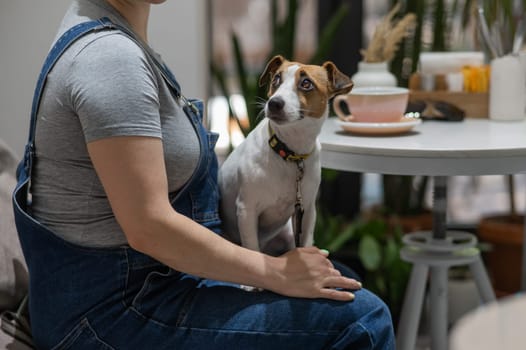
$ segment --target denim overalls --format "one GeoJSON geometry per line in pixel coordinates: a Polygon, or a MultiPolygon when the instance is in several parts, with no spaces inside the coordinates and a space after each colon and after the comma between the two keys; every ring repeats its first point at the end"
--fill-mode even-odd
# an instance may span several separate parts
{"type": "MultiPolygon", "coordinates": [[[[355,293],[358,302],[344,303],[326,300],[309,300],[285,297],[266,291],[259,293],[246,292],[237,285],[200,278],[176,271],[127,246],[111,248],[87,248],[64,241],[31,217],[30,185],[36,118],[41,95],[47,75],[62,52],[79,36],[95,30],[120,30],[134,38],[125,28],[118,27],[105,18],[80,24],[72,28],[59,39],[47,58],[37,84],[32,108],[30,134],[24,157],[18,169],[18,183],[13,195],[16,225],[30,275],[29,308],[34,343],[40,349],[71,349],[78,350],[117,349],[149,350],[176,349],[208,350],[213,349],[394,349],[393,332],[388,309],[378,298],[364,289],[355,293]]],[[[219,234],[221,223],[218,214],[217,162],[213,149],[217,136],[206,131],[201,123],[202,103],[186,101],[181,95],[178,84],[168,69],[152,58],[171,87],[176,98],[182,98],[185,103],[184,110],[198,134],[201,151],[197,167],[188,183],[176,194],[170,195],[171,203],[176,210],[219,234]]]]}
{"type": "MultiPolygon", "coordinates": [[[[17,170],[18,183],[13,196],[16,225],[31,277],[31,287],[47,282],[50,273],[67,261],[54,261],[61,254],[55,254],[56,243],[89,252],[90,248],[80,248],[62,241],[46,228],[38,223],[31,215],[30,195],[29,191],[34,150],[34,140],[38,108],[47,75],[61,55],[75,40],[90,32],[104,30],[120,30],[141,45],[127,29],[116,25],[107,18],[103,18],[97,21],[85,22],[70,29],[59,38],[47,57],[37,83],[32,106],[29,141],[26,146],[24,157],[17,170]]],[[[218,210],[219,193],[217,183],[217,175],[218,165],[214,150],[218,135],[207,131],[202,124],[203,103],[197,100],[187,100],[181,95],[179,85],[171,72],[153,57],[149,56],[150,60],[159,68],[175,97],[182,100],[185,113],[191,122],[198,136],[201,151],[196,168],[192,176],[180,191],[169,195],[172,206],[180,213],[218,233],[220,232],[220,222],[218,210]]],[[[30,306],[33,324],[38,325],[49,320],[39,320],[38,316],[53,314],[54,310],[46,310],[46,304],[56,310],[57,303],[63,303],[63,300],[42,300],[40,295],[31,295],[30,306]]],[[[120,254],[135,255],[149,264],[157,265],[151,259],[127,248],[123,249],[107,249],[108,252],[120,254]]],[[[33,327],[33,331],[38,345],[39,327],[33,327]]],[[[85,290],[88,291],[96,286],[88,285],[85,290]]],[[[109,262],[106,266],[112,266],[109,262]]]]}

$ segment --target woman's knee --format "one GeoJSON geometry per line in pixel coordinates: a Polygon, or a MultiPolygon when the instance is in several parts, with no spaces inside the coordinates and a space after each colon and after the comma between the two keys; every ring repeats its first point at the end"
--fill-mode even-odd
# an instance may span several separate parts
{"type": "Polygon", "coordinates": [[[383,300],[373,293],[366,289],[361,290],[357,291],[356,290],[354,303],[360,307],[358,307],[360,314],[356,320],[356,324],[358,324],[368,336],[371,343],[371,349],[394,349],[394,331],[392,319],[390,311],[388,307],[383,300]]]}

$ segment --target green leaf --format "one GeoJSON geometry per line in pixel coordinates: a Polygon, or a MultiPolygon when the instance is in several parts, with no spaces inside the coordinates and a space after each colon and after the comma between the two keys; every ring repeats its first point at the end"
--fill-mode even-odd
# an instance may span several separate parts
{"type": "MultiPolygon", "coordinates": [[[[241,92],[245,97],[245,101],[248,102],[248,98],[251,96],[245,64],[243,58],[241,45],[239,40],[236,34],[233,31],[231,34],[231,39],[232,43],[234,60],[240,85],[241,92]]],[[[250,126],[247,131],[247,129],[242,127],[240,123],[238,118],[236,118],[239,126],[245,137],[247,136],[250,130],[250,126]]],[[[226,97],[229,99],[230,95],[226,97]]]]}
{"type": "Polygon", "coordinates": [[[446,51],[446,40],[445,36],[446,30],[446,12],[444,0],[435,0],[435,6],[433,15],[434,21],[432,51],[446,51]]]}
{"type": "Polygon", "coordinates": [[[339,173],[339,171],[332,169],[326,168],[322,168],[321,171],[321,175],[323,180],[330,182],[334,181],[337,177],[339,173]]]}
{"type": "Polygon", "coordinates": [[[355,231],[355,227],[352,225],[347,225],[347,226],[336,234],[334,238],[326,248],[330,251],[337,251],[345,245],[349,240],[353,238],[355,231]]]}
{"type": "Polygon", "coordinates": [[[330,251],[335,251],[331,247],[333,240],[340,234],[343,219],[340,217],[331,215],[323,211],[318,211],[316,219],[314,234],[314,239],[316,246],[327,249],[330,251]]]}
{"type": "Polygon", "coordinates": [[[377,291],[377,292],[381,298],[385,299],[388,291],[387,290],[386,280],[380,275],[377,275],[374,280],[377,291]]]}
{"type": "Polygon", "coordinates": [[[364,266],[367,270],[372,271],[376,270],[380,267],[381,259],[381,249],[380,245],[377,240],[370,236],[365,236],[360,240],[358,250],[358,254],[364,266]]]}
{"type": "MultiPolygon", "coordinates": [[[[272,38],[276,38],[278,35],[278,25],[277,21],[278,17],[277,4],[277,0],[272,0],[271,3],[271,11],[270,15],[271,23],[271,30],[272,38]]],[[[274,54],[274,52],[271,53],[274,54]]]]}
{"type": "Polygon", "coordinates": [[[227,96],[230,96],[231,94],[227,86],[225,72],[212,62],[210,67],[212,75],[214,76],[217,81],[219,88],[221,92],[225,97],[226,98],[229,111],[229,114],[235,118],[238,122],[239,125],[239,119],[234,110],[232,107],[231,103],[227,96]]]}
{"type": "Polygon", "coordinates": [[[393,238],[389,237],[388,236],[387,241],[385,246],[384,255],[384,266],[390,267],[388,266],[390,266],[398,260],[399,260],[399,248],[393,238]]]}
{"type": "MultiPolygon", "coordinates": [[[[273,42],[274,46],[271,55],[281,54],[288,59],[293,59],[296,30],[296,24],[298,8],[298,0],[289,0],[287,3],[287,14],[282,24],[274,21],[272,30],[273,36],[273,42]]],[[[272,12],[277,16],[276,4],[274,2],[272,12]]]]}
{"type": "Polygon", "coordinates": [[[381,219],[375,218],[361,223],[360,228],[360,236],[371,236],[376,240],[380,241],[384,239],[387,231],[387,226],[385,221],[381,219]]]}

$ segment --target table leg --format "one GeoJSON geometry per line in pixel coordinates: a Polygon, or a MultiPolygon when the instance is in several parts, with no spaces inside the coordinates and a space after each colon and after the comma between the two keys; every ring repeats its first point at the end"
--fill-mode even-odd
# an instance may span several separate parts
{"type": "Polygon", "coordinates": [[[447,350],[448,346],[448,274],[448,267],[444,266],[440,266],[436,267],[431,267],[430,278],[430,288],[429,292],[430,296],[430,320],[431,348],[433,350],[447,350]]]}
{"type": "MultiPolygon", "coordinates": [[[[447,350],[448,334],[447,330],[448,322],[448,314],[447,316],[448,300],[447,290],[448,284],[448,266],[431,267],[430,274],[430,288],[429,292],[430,300],[430,320],[431,350],[447,350]]],[[[447,233],[447,182],[448,178],[445,176],[434,176],[433,181],[433,240],[445,240],[447,233]]]]}
{"type": "Polygon", "coordinates": [[[433,179],[433,236],[434,239],[446,239],[447,207],[447,177],[443,176],[435,176],[433,179]]]}

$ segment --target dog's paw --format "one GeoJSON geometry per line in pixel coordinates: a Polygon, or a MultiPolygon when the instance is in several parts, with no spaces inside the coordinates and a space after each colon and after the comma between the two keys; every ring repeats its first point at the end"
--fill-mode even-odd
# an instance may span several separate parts
{"type": "Polygon", "coordinates": [[[248,292],[262,292],[264,289],[256,287],[244,285],[240,285],[240,289],[241,289],[248,292]]]}

